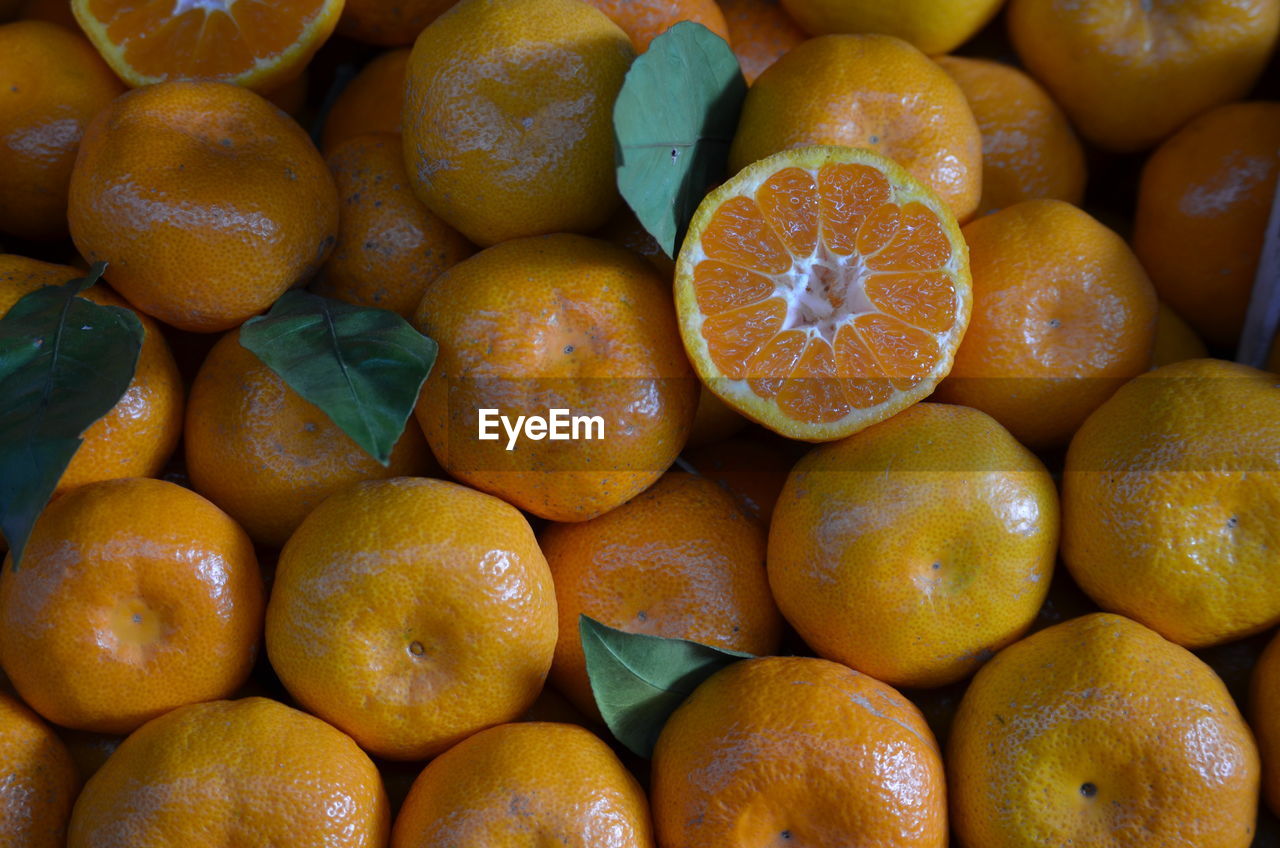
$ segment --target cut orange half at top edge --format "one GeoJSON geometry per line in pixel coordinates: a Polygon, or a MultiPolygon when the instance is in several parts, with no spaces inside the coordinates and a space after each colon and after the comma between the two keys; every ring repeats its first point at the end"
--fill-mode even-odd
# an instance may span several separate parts
{"type": "Polygon", "coordinates": [[[119,77],[133,87],[179,79],[214,79],[237,84],[265,93],[295,78],[334,30],[345,0],[111,0],[72,0],[72,11],[87,36],[119,77]]]}
{"type": "Polygon", "coordinates": [[[675,289],[683,343],[699,375],[713,392],[746,416],[783,435],[813,442],[842,438],[890,416],[928,395],[948,372],[969,319],[972,297],[967,247],[949,206],[894,162],[867,150],[838,147],[808,147],[786,150],[752,164],[709,194],[695,213],[677,261],[675,289]]]}

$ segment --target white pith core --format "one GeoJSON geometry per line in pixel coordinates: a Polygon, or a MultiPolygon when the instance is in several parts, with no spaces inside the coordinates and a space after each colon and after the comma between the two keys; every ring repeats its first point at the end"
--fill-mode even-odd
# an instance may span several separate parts
{"type": "Polygon", "coordinates": [[[859,314],[877,311],[866,295],[865,282],[868,273],[864,259],[860,255],[844,256],[831,252],[819,237],[817,246],[812,256],[794,259],[792,269],[786,273],[774,277],[775,295],[787,303],[787,312],[781,330],[801,329],[821,337],[834,346],[835,337],[840,328],[859,314]]]}

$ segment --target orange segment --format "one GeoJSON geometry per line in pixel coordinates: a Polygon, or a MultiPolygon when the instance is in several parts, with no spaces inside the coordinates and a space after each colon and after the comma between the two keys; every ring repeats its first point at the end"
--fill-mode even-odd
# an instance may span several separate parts
{"type": "Polygon", "coordinates": [[[949,207],[892,161],[861,149],[830,147],[789,149],[753,164],[708,195],[693,219],[678,259],[675,286],[683,343],[700,376],[720,398],[744,415],[790,437],[817,441],[841,438],[889,416],[926,396],[948,371],[969,317],[971,294],[967,249],[949,207]]]}
{"type": "Polygon", "coordinates": [[[294,78],[332,33],[342,9],[342,0],[144,0],[72,0],[72,10],[82,29],[115,72],[129,85],[138,86],[176,79],[216,79],[239,84],[266,92],[294,78]]]}

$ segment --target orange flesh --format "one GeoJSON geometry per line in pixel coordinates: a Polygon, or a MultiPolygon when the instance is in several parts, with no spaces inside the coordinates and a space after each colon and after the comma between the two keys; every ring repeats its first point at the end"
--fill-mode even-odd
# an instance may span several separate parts
{"type": "Polygon", "coordinates": [[[136,3],[125,0],[88,0],[88,13],[103,25],[108,40],[119,48],[125,62],[142,76],[164,78],[171,75],[175,56],[182,56],[185,77],[221,77],[241,73],[296,46],[325,5],[323,0],[273,0],[264,3],[251,0],[145,0],[136,3]]]}
{"type": "Polygon", "coordinates": [[[920,202],[896,203],[889,181],[875,168],[859,164],[826,164],[815,173],[793,166],[771,175],[751,197],[732,197],[718,208],[700,236],[704,259],[693,267],[693,288],[704,319],[701,331],[713,364],[726,379],[744,380],[759,397],[773,399],[784,413],[799,420],[824,423],[884,402],[897,390],[907,390],[925,379],[943,355],[936,335],[948,331],[956,321],[957,297],[947,266],[953,251],[939,216],[920,202]]]}

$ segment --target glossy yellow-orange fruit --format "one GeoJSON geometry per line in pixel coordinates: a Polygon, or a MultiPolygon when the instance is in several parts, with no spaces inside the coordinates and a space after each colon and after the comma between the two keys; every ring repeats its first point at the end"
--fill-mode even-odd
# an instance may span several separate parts
{"type": "MultiPolygon", "coordinates": [[[[99,480],[133,477],[151,477],[159,475],[177,445],[182,429],[184,389],[174,357],[157,323],[135,310],[145,332],[133,379],[116,405],[82,434],[82,442],[59,481],[56,493],[99,480]]],[[[80,269],[0,253],[0,317],[6,313],[21,297],[47,285],[61,285],[85,275],[80,269]]],[[[99,305],[130,307],[103,285],[94,285],[79,295],[99,305]]]]}
{"type": "Polygon", "coordinates": [[[1019,69],[991,60],[949,56],[937,57],[936,62],[957,82],[969,102],[983,139],[982,190],[978,216],[1030,199],[1054,198],[1078,205],[1083,201],[1086,179],[1085,153],[1063,112],[1041,86],[1019,69]]]}
{"type": "Polygon", "coordinates": [[[215,701],[182,707],[149,722],[129,737],[85,786],[72,815],[67,848],[163,848],[177,844],[218,846],[265,845],[287,848],[338,845],[354,848],[380,848],[387,843],[390,813],[377,768],[349,737],[315,717],[265,698],[252,697],[234,701],[215,701]]]}
{"type": "Polygon", "coordinates": [[[1001,7],[1003,0],[846,0],[782,0],[783,6],[804,29],[815,35],[834,33],[877,33],[894,36],[908,41],[925,53],[932,55],[949,52],[967,40],[986,24],[1001,7]]]}
{"type": "Polygon", "coordinates": [[[939,400],[975,407],[991,415],[1030,448],[1039,449],[1064,445],[1089,414],[1126,380],[1148,369],[1154,339],[1157,299],[1144,269],[1122,238],[1079,208],[1059,200],[1031,200],[978,219],[964,228],[973,283],[973,313],[949,374],[936,395],[939,400]]]}
{"type": "Polygon", "coordinates": [[[1280,582],[1274,579],[1274,551],[1280,543],[1276,512],[1280,499],[1280,395],[1276,375],[1226,361],[1199,359],[1173,363],[1132,380],[1089,417],[1070,444],[1063,479],[1063,558],[1078,584],[1103,608],[1140,621],[1172,641],[1195,649],[1236,640],[1280,624],[1280,582]]]}
{"type": "Polygon", "coordinates": [[[836,663],[814,658],[776,657],[739,661],[704,681],[669,718],[660,735],[652,759],[651,799],[658,842],[662,846],[865,845],[942,848],[947,842],[947,815],[943,769],[936,742],[919,711],[892,687],[836,663]]]}
{"type": "Polygon", "coordinates": [[[48,22],[29,20],[0,25],[0,161],[0,232],[27,239],[54,239],[66,237],[68,185],[81,138],[91,119],[125,89],[83,36],[48,22]]]}
{"type": "Polygon", "coordinates": [[[86,130],[71,181],[69,216],[71,235],[85,260],[109,262],[105,276],[112,286],[143,312],[187,331],[210,332],[229,329],[270,306],[285,290],[311,276],[327,257],[337,236],[337,194],[331,174],[302,127],[260,96],[233,84],[205,81],[160,83],[135,90],[115,100],[86,130]]]}
{"type": "Polygon", "coordinates": [[[442,272],[476,250],[460,234],[424,206],[413,193],[404,167],[400,135],[389,133],[359,135],[340,144],[326,157],[338,187],[340,202],[338,241],[312,288],[321,294],[358,305],[384,308],[411,319],[427,284],[442,272]]]}
{"type": "Polygon", "coordinates": [[[454,4],[455,0],[401,0],[391,3],[380,0],[345,0],[337,29],[338,33],[362,42],[385,46],[409,45],[428,24],[454,4]]]}
{"type": "Polygon", "coordinates": [[[403,116],[405,161],[415,191],[429,208],[475,243],[484,246],[523,236],[566,231],[589,232],[603,225],[619,205],[615,173],[615,142],[612,123],[613,104],[634,54],[629,37],[601,11],[578,0],[462,0],[423,31],[415,43],[408,67],[403,116]]]}
{"type": "Polygon", "coordinates": [[[1137,151],[1154,145],[1190,119],[1208,109],[1244,96],[1264,69],[1280,31],[1280,0],[1091,0],[1087,2],[1060,2],[1056,0],[1010,0],[1007,16],[1009,33],[1023,65],[1048,88],[1086,140],[1111,151],[1137,151]]]}
{"type": "Polygon", "coordinates": [[[70,754],[55,732],[17,698],[0,691],[0,844],[14,848],[65,848],[67,826],[75,799],[80,787],[80,778],[70,754]]]}
{"type": "Polygon", "coordinates": [[[770,585],[784,615],[814,651],[893,685],[919,687],[943,685],[965,677],[1029,628],[1049,589],[1059,536],[1059,503],[1052,479],[1042,463],[988,415],[965,407],[923,402],[844,440],[815,448],[795,465],[774,510],[769,537],[768,571],[770,585]]]}
{"type": "Polygon", "coordinates": [[[1273,812],[1280,816],[1280,633],[1270,642],[1255,666],[1250,693],[1253,719],[1252,726],[1257,738],[1262,761],[1264,797],[1273,812]]]}
{"type": "Polygon", "coordinates": [[[719,5],[724,15],[729,35],[728,41],[739,62],[746,81],[750,84],[767,68],[788,51],[803,41],[807,36],[791,18],[777,0],[719,0],[719,5]]]}
{"type": "Polygon", "coordinates": [[[758,655],[776,654],[783,624],[769,589],[765,568],[765,532],[740,510],[733,497],[707,477],[672,471],[634,499],[591,521],[548,525],[538,537],[555,583],[560,633],[551,673],[552,682],[587,716],[599,715],[589,682],[579,632],[579,615],[586,615],[607,626],[626,631],[682,639],[758,655]]]}
{"type": "Polygon", "coordinates": [[[394,824],[391,848],[520,848],[531,845],[551,844],[573,848],[650,848],[654,845],[648,805],[641,787],[604,742],[583,727],[549,722],[503,724],[474,734],[430,762],[414,783],[394,824]]]}
{"type": "Polygon", "coordinates": [[[646,259],[615,245],[570,233],[508,241],[483,251],[449,269],[428,286],[413,323],[440,345],[439,354],[415,411],[434,453],[450,475],[544,518],[559,521],[586,521],[627,501],[658,479],[684,447],[693,419],[699,390],[681,346],[668,287],[646,259]],[[549,416],[555,407],[579,418],[578,426],[562,418],[555,440],[547,428],[528,437],[517,416],[549,416]],[[481,409],[488,409],[485,440],[480,439],[481,409]],[[520,433],[514,440],[497,415],[520,433]]]}
{"type": "Polygon", "coordinates": [[[1280,170],[1280,102],[1251,102],[1226,105],[1199,116],[1160,145],[1143,167],[1134,222],[1133,244],[1160,297],[1212,344],[1232,348],[1237,344],[1251,295],[1280,170]]]}
{"type": "Polygon", "coordinates": [[[1175,362],[1206,357],[1208,353],[1205,343],[1187,323],[1162,300],[1158,305],[1155,334],[1152,353],[1151,368],[1157,368],[1175,362]]]}
{"type": "Polygon", "coordinates": [[[184,447],[188,474],[193,487],[237,520],[256,543],[280,548],[311,510],[331,494],[357,481],[438,472],[437,466],[415,421],[409,420],[385,467],[343,432],[323,411],[302,397],[241,343],[238,329],[219,339],[207,356],[194,381],[186,418],[184,447]]]}
{"type": "Polygon", "coordinates": [[[251,541],[233,520],[203,497],[172,483],[140,477],[87,484],[55,499],[45,508],[27,542],[20,569],[8,558],[0,578],[0,664],[24,700],[44,717],[66,727],[123,734],[176,706],[227,696],[243,683],[252,668],[262,627],[263,585],[251,541]]]}
{"type": "Polygon", "coordinates": [[[947,764],[953,824],[962,844],[990,848],[1026,848],[1049,845],[1113,846],[1121,848],[1185,845],[1245,848],[1253,841],[1259,778],[1258,753],[1248,728],[1222,681],[1200,659],[1141,625],[1120,616],[1097,613],[1055,625],[1005,649],[979,672],[962,699],[949,739],[947,764]]]}
{"type": "Polygon", "coordinates": [[[637,54],[645,52],[652,40],[680,21],[690,21],[700,24],[726,41],[730,40],[724,16],[716,0],[586,0],[592,5],[604,12],[630,37],[637,54]]]}
{"type": "Polygon", "coordinates": [[[371,60],[350,80],[337,97],[325,118],[321,147],[326,155],[344,141],[357,135],[376,132],[401,132],[402,105],[408,62],[411,52],[410,48],[400,48],[383,52],[371,60]]]}
{"type": "Polygon", "coordinates": [[[416,477],[351,485],[324,501],[297,529],[280,556],[267,615],[266,642],[272,666],[298,703],[353,736],[367,750],[390,759],[421,760],[435,755],[484,727],[516,719],[537,698],[550,666],[557,636],[555,593],[547,563],[525,518],[513,507],[496,498],[453,483],[416,477]]]}
{"type": "Polygon", "coordinates": [[[748,93],[730,152],[730,169],[736,172],[779,150],[810,145],[835,145],[864,148],[894,160],[947,203],[958,220],[965,221],[977,210],[982,187],[982,138],[973,113],[960,87],[933,61],[905,41],[886,35],[831,35],[808,40],[789,51],[756,79],[748,93]]]}

